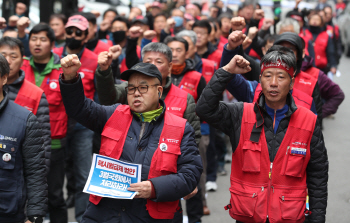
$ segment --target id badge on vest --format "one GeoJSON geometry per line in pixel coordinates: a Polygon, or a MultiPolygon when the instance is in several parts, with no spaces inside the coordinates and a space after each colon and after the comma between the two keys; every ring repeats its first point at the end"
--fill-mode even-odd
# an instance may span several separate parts
{"type": "Polygon", "coordinates": [[[120,199],[133,199],[137,192],[127,190],[130,186],[130,184],[135,183],[141,182],[141,170],[142,166],[139,164],[128,163],[115,159],[105,156],[94,154],[92,164],[89,175],[88,179],[84,188],[83,192],[95,195],[102,197],[106,197],[120,199]]]}

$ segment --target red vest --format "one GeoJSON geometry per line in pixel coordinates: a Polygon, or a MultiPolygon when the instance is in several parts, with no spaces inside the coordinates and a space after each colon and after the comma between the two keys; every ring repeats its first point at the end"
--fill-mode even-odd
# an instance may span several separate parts
{"type": "MultiPolygon", "coordinates": [[[[127,70],[128,70],[126,63],[126,56],[122,61],[119,66],[120,72],[121,73],[122,73],[127,70]]],[[[138,57],[141,58],[141,50],[140,46],[137,46],[136,49],[138,57]]]]}
{"type": "Polygon", "coordinates": [[[329,37],[327,32],[325,31],[324,31],[319,34],[314,42],[315,60],[315,65],[320,69],[327,67],[328,60],[327,59],[326,49],[328,44],[328,39],[329,37]]]}
{"type": "MultiPolygon", "coordinates": [[[[313,99],[313,98],[305,93],[298,89],[294,88],[292,94],[294,100],[296,105],[299,107],[304,107],[308,109],[309,110],[311,110],[313,99]]],[[[259,96],[262,91],[262,88],[259,82],[255,90],[254,98],[253,102],[258,102],[258,100],[259,96]]]]}
{"type": "MultiPolygon", "coordinates": [[[[67,123],[68,119],[62,99],[59,83],[59,75],[63,72],[61,68],[59,69],[53,69],[51,73],[46,75],[40,87],[45,93],[49,106],[50,125],[51,131],[51,139],[60,139],[66,136],[67,128],[67,123]]],[[[30,60],[23,60],[23,64],[21,68],[25,73],[25,79],[35,85],[35,75],[33,69],[30,65],[30,60]]]]}
{"type": "Polygon", "coordinates": [[[243,113],[241,128],[240,141],[235,151],[232,155],[231,174],[231,186],[230,188],[231,198],[230,202],[231,206],[229,212],[231,217],[239,221],[250,223],[265,223],[268,215],[270,223],[300,223],[304,222],[305,217],[304,213],[306,205],[307,188],[306,179],[306,170],[310,157],[310,145],[316,121],[316,115],[302,107],[298,108],[291,116],[288,128],[274,160],[273,164],[270,162],[268,148],[263,125],[258,142],[251,141],[250,138],[253,127],[257,125],[256,116],[253,103],[245,103],[243,113]]]}
{"type": "Polygon", "coordinates": [[[304,72],[310,75],[316,79],[318,80],[318,78],[320,70],[318,68],[314,67],[311,67],[309,68],[304,72]]]}
{"type": "Polygon", "coordinates": [[[100,40],[98,40],[98,42],[93,52],[97,55],[98,55],[102,52],[107,51],[109,51],[109,46],[110,48],[109,44],[106,43],[100,40]]]}
{"type": "Polygon", "coordinates": [[[40,88],[26,80],[24,80],[14,102],[19,105],[23,106],[24,107],[30,111],[35,115],[36,115],[41,98],[42,95],[44,91],[40,88]]]}
{"type": "Polygon", "coordinates": [[[309,55],[308,48],[309,41],[313,39],[313,37],[310,31],[306,29],[301,29],[300,33],[299,34],[300,37],[304,40],[305,44],[305,54],[308,55],[309,55]]]}
{"type": "Polygon", "coordinates": [[[312,94],[314,90],[315,86],[317,82],[317,79],[306,73],[302,71],[295,77],[294,88],[295,88],[302,91],[308,95],[312,97],[312,94]]]}
{"type": "Polygon", "coordinates": [[[218,49],[216,50],[207,57],[206,59],[211,60],[215,63],[215,67],[219,67],[220,65],[222,55],[222,51],[218,49]]]}
{"type": "MultiPolygon", "coordinates": [[[[177,161],[178,157],[181,153],[180,146],[184,132],[186,123],[186,120],[170,113],[166,111],[164,117],[164,124],[157,148],[154,153],[151,161],[148,179],[170,174],[177,174],[177,161]],[[168,148],[166,151],[162,151],[159,146],[166,142],[168,148]]],[[[102,134],[100,154],[116,159],[119,159],[122,153],[126,137],[133,118],[128,105],[119,105],[113,114],[109,119],[105,125],[102,134]]],[[[147,201],[146,207],[151,217],[155,219],[172,219],[178,206],[179,201],[167,202],[155,202],[149,199],[147,201]]],[[[90,195],[90,202],[96,205],[99,203],[102,197],[90,195]]]]}
{"type": "Polygon", "coordinates": [[[339,41],[339,28],[336,24],[335,26],[327,25],[326,27],[328,35],[329,33],[332,38],[334,37],[334,34],[337,41],[338,39],[339,41]]]}
{"type": "Polygon", "coordinates": [[[212,61],[204,58],[202,58],[202,76],[205,78],[206,82],[207,83],[208,83],[214,74],[215,70],[217,67],[216,65],[215,67],[215,62],[212,61]]]}
{"type": "Polygon", "coordinates": [[[197,88],[198,86],[202,75],[199,72],[195,71],[188,71],[183,77],[178,87],[183,90],[184,90],[193,96],[194,99],[197,103],[198,96],[197,92],[197,88]]]}
{"type": "Polygon", "coordinates": [[[170,90],[166,96],[164,101],[166,105],[167,111],[177,116],[182,117],[183,117],[185,111],[187,107],[187,95],[188,93],[186,91],[182,90],[173,84],[171,84],[170,90]]]}
{"type": "MultiPolygon", "coordinates": [[[[90,99],[93,100],[94,95],[95,91],[94,77],[96,69],[97,69],[98,62],[98,56],[94,53],[86,48],[85,48],[82,54],[80,61],[82,65],[79,69],[78,72],[80,74],[82,81],[84,89],[85,96],[90,99]]],[[[62,46],[61,48],[57,48],[53,49],[53,52],[60,56],[61,59],[62,57],[63,50],[64,48],[62,46]]]]}

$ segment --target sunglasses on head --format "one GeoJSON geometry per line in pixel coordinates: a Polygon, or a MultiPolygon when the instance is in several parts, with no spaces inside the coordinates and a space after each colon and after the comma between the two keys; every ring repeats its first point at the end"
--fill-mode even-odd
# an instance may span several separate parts
{"type": "MultiPolygon", "coordinates": [[[[79,37],[83,35],[83,31],[79,29],[76,29],[75,32],[75,36],[79,37]]],[[[74,29],[72,28],[66,28],[65,30],[67,35],[72,35],[74,31],[74,29]]]]}

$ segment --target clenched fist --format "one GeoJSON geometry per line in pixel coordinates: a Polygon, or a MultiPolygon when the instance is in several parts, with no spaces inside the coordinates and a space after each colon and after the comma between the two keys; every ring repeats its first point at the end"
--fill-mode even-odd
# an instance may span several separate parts
{"type": "Polygon", "coordinates": [[[135,38],[139,38],[141,35],[143,31],[140,26],[134,26],[130,28],[129,31],[129,37],[133,39],[135,38]]]}
{"type": "Polygon", "coordinates": [[[144,32],[143,36],[145,39],[152,40],[156,37],[157,34],[156,31],[152,30],[148,30],[144,32]]]}
{"type": "Polygon", "coordinates": [[[99,68],[101,71],[105,71],[106,70],[111,66],[112,62],[112,60],[116,60],[120,55],[122,51],[122,49],[119,45],[115,45],[115,46],[110,47],[108,53],[106,50],[105,52],[101,52],[98,56],[98,62],[99,68]]]}
{"type": "Polygon", "coordinates": [[[261,28],[263,30],[267,30],[274,24],[274,20],[273,19],[269,19],[265,18],[263,22],[263,24],[261,28]]]}
{"type": "Polygon", "coordinates": [[[250,27],[248,31],[248,37],[252,40],[255,38],[258,32],[259,31],[257,27],[250,27]]]}
{"type": "Polygon", "coordinates": [[[170,30],[174,28],[175,26],[175,20],[172,18],[168,18],[166,22],[167,22],[166,27],[165,26],[164,30],[166,33],[170,33],[170,30]]]}
{"type": "Polygon", "coordinates": [[[6,20],[2,17],[0,17],[0,29],[2,29],[6,28],[6,20]]]}
{"type": "Polygon", "coordinates": [[[81,66],[81,63],[77,55],[75,54],[71,54],[61,59],[61,64],[64,75],[65,80],[71,80],[75,78],[77,73],[77,72],[81,66]]]}
{"type": "Polygon", "coordinates": [[[30,23],[30,19],[27,17],[21,17],[17,22],[17,29],[19,30],[23,30],[28,27],[30,23]]]}
{"type": "Polygon", "coordinates": [[[252,39],[251,39],[248,37],[246,37],[247,38],[243,41],[242,45],[244,51],[245,50],[252,44],[252,39]]]}
{"type": "Polygon", "coordinates": [[[264,11],[261,9],[257,9],[255,11],[254,10],[253,19],[258,20],[262,20],[260,19],[264,18],[264,11]]]}
{"type": "Polygon", "coordinates": [[[242,44],[246,37],[246,35],[241,32],[243,31],[235,31],[231,33],[228,38],[228,43],[227,48],[228,50],[232,50],[236,48],[242,44]]]}
{"type": "Polygon", "coordinates": [[[235,17],[231,19],[231,27],[233,31],[242,31],[245,27],[246,26],[245,19],[242,17],[238,17],[240,16],[236,17],[235,17]]]}
{"type": "Polygon", "coordinates": [[[248,61],[241,56],[239,55],[235,55],[228,64],[223,67],[224,70],[232,74],[243,74],[249,72],[251,69],[249,61],[248,61]]]}

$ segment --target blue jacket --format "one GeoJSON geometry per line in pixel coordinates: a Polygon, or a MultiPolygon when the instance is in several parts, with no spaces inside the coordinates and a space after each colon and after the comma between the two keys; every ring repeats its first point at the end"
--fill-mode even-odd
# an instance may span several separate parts
{"type": "MultiPolygon", "coordinates": [[[[178,173],[150,179],[153,184],[156,194],[154,201],[159,202],[172,201],[176,201],[192,192],[198,184],[202,170],[202,165],[197,146],[195,141],[194,130],[187,121],[180,148],[182,154],[178,157],[177,166],[178,173]]],[[[143,181],[148,180],[148,175],[153,154],[157,148],[160,136],[164,123],[164,113],[166,109],[164,102],[160,99],[160,103],[163,107],[163,113],[155,120],[149,123],[141,123],[140,119],[135,115],[129,128],[125,142],[123,151],[120,160],[134,163],[142,165],[141,180],[143,181]],[[140,140],[139,136],[142,128],[144,132],[140,140]]],[[[77,82],[70,84],[64,83],[60,78],[60,85],[63,101],[68,115],[83,125],[100,135],[107,121],[112,115],[119,104],[115,104],[111,106],[103,106],[96,103],[85,97],[82,83],[80,77],[77,82]]],[[[140,222],[139,218],[142,218],[146,223],[155,221],[149,215],[145,207],[146,199],[121,200],[113,199],[112,203],[115,208],[115,214],[120,216],[116,220],[123,222],[140,222]],[[123,210],[117,207],[123,207],[123,210]]],[[[100,204],[94,207],[90,204],[85,215],[89,215],[95,209],[106,203],[109,198],[103,198],[100,204]]],[[[103,222],[99,216],[93,216],[103,222]]],[[[168,220],[163,221],[168,223],[168,220]]]]}
{"type": "Polygon", "coordinates": [[[33,113],[9,100],[7,93],[4,93],[4,98],[0,103],[0,222],[24,222],[25,218],[24,208],[26,207],[27,216],[45,216],[48,202],[47,193],[46,172],[44,142],[42,136],[41,126],[37,120],[33,113]],[[4,161],[5,156],[9,158],[9,161],[4,161]]]}

